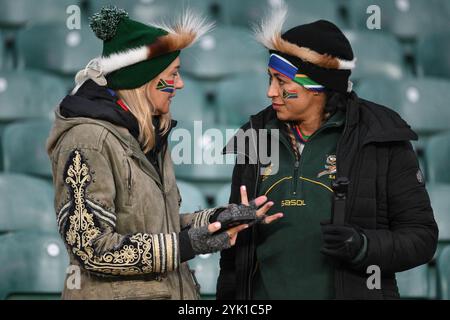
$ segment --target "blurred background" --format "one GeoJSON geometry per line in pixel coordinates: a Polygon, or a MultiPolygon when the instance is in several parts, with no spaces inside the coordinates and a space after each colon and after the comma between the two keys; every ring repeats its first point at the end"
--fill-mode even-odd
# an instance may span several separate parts
{"type": "MultiPolygon", "coordinates": [[[[185,90],[178,91],[171,108],[174,119],[179,120],[178,128],[193,130],[193,121],[203,120],[203,132],[208,128],[237,128],[248,120],[249,116],[269,105],[270,101],[266,98],[268,53],[251,38],[251,25],[259,20],[266,10],[286,2],[290,8],[287,28],[321,19],[331,20],[345,31],[359,60],[352,78],[358,96],[392,107],[407,121],[420,136],[419,142],[414,144],[423,171],[440,231],[439,248],[434,259],[428,264],[396,275],[402,297],[412,299],[450,299],[450,171],[447,166],[450,156],[450,0],[148,0],[107,1],[95,0],[0,0],[0,299],[59,299],[68,263],[67,254],[56,228],[50,163],[45,150],[45,142],[52,124],[53,112],[58,103],[74,86],[73,79],[76,72],[101,53],[101,43],[90,30],[87,19],[104,5],[112,4],[127,10],[133,19],[146,22],[172,16],[188,6],[202,12],[218,23],[216,29],[181,55],[185,90]],[[369,30],[366,23],[371,15],[366,9],[375,3],[381,10],[381,29],[369,30]],[[79,8],[81,28],[70,29],[73,14],[79,8]]],[[[175,169],[183,199],[182,212],[192,212],[201,208],[228,202],[232,165],[177,165],[175,169]]],[[[190,262],[201,285],[202,298],[214,299],[219,257],[215,254],[199,256],[190,262]]],[[[212,138],[206,133],[195,142],[202,149],[211,148],[212,138]]]]}

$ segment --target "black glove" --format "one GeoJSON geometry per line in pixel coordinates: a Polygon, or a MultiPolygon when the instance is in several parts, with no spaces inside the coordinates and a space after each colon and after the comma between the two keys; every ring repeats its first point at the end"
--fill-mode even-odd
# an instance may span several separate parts
{"type": "MultiPolygon", "coordinates": [[[[237,204],[230,204],[222,211],[217,215],[216,220],[222,224],[226,224],[232,221],[243,219],[257,219],[258,221],[262,220],[256,217],[257,207],[254,201],[250,201],[249,205],[237,204]]],[[[263,219],[266,217],[260,217],[263,219]]]]}
{"type": "Polygon", "coordinates": [[[209,233],[208,226],[203,226],[201,227],[193,228],[189,228],[188,233],[193,251],[196,254],[204,254],[211,253],[227,249],[231,247],[230,238],[227,232],[223,232],[216,234],[209,233]]]}
{"type": "Polygon", "coordinates": [[[363,234],[350,225],[333,225],[329,221],[325,222],[321,222],[321,227],[323,239],[323,245],[320,252],[343,262],[354,263],[359,262],[362,258],[365,252],[366,246],[366,241],[363,234]]]}

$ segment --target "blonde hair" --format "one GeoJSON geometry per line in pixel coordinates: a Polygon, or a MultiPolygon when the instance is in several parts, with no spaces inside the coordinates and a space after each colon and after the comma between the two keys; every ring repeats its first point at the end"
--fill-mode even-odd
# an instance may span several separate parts
{"type": "MultiPolygon", "coordinates": [[[[138,140],[145,154],[155,147],[155,129],[153,126],[153,112],[155,107],[152,101],[149,88],[154,84],[157,79],[154,79],[140,87],[133,89],[121,90],[117,90],[118,95],[126,104],[130,111],[137,120],[139,127],[139,135],[138,140]]],[[[160,129],[164,135],[170,129],[171,118],[170,113],[160,115],[160,129]]]]}

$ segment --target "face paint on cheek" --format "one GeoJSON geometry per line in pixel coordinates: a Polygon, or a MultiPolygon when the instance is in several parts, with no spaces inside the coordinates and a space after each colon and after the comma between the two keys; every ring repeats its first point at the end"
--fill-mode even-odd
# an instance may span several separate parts
{"type": "Polygon", "coordinates": [[[297,99],[298,97],[298,95],[296,91],[289,91],[289,90],[287,91],[283,89],[283,99],[297,99]]]}
{"type": "Polygon", "coordinates": [[[170,93],[170,94],[174,92],[174,81],[172,80],[165,80],[161,79],[158,83],[157,86],[157,90],[168,93],[170,93]]]}

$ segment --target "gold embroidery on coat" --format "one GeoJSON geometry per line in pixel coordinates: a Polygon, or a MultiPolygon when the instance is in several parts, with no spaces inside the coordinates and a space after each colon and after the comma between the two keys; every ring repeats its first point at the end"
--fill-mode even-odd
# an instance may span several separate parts
{"type": "Polygon", "coordinates": [[[86,269],[107,274],[120,275],[147,273],[153,272],[151,248],[152,250],[152,236],[148,234],[136,234],[130,237],[128,241],[116,250],[97,255],[92,246],[92,241],[101,234],[101,230],[95,223],[90,208],[86,204],[85,192],[88,184],[91,180],[88,165],[83,160],[79,151],[74,151],[72,162],[67,171],[65,181],[69,186],[73,192],[74,208],[69,217],[69,227],[65,237],[68,244],[72,249],[73,254],[82,260],[86,269]]]}

